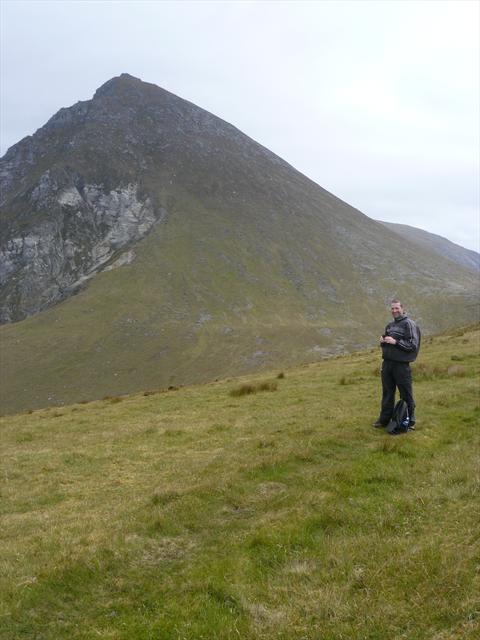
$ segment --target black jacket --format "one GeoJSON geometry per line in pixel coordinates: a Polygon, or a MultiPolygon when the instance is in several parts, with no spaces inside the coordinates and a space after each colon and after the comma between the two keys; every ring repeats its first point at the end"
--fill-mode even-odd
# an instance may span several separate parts
{"type": "Polygon", "coordinates": [[[381,343],[383,360],[390,360],[400,362],[413,362],[416,358],[420,348],[421,334],[419,329],[415,323],[404,314],[388,324],[385,329],[384,337],[390,336],[398,341],[395,345],[381,343]]]}

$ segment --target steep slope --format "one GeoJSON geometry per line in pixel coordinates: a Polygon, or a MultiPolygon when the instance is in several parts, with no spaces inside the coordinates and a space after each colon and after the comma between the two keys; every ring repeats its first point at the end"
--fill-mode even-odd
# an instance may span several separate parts
{"type": "Polygon", "coordinates": [[[478,380],[480,372],[479,327],[426,339],[414,372],[418,417],[416,431],[396,438],[370,426],[378,410],[380,389],[378,349],[287,370],[284,379],[259,376],[185,388],[172,393],[142,394],[0,418],[2,448],[0,554],[1,639],[89,640],[94,638],[180,640],[261,640],[362,640],[476,640],[480,637],[478,548],[480,446],[478,380]],[[276,391],[231,397],[242,385],[276,381],[276,391]]]}
{"type": "Polygon", "coordinates": [[[229,124],[162,89],[125,75],[105,83],[91,100],[60,111],[43,128],[8,151],[2,162],[3,321],[17,321],[1,328],[4,411],[212,379],[264,367],[304,361],[372,344],[385,320],[385,302],[393,295],[404,297],[425,331],[439,330],[457,323],[471,323],[476,313],[476,275],[432,253],[426,254],[332,195],[229,124]]]}
{"type": "Polygon", "coordinates": [[[480,271],[480,255],[477,251],[470,250],[458,245],[443,237],[412,226],[381,221],[381,223],[389,229],[399,234],[410,242],[419,246],[424,250],[432,251],[440,256],[472,270],[480,271]]]}

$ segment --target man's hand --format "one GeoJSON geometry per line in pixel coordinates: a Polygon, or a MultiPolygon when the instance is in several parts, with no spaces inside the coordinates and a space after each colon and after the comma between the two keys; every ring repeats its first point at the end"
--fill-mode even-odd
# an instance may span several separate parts
{"type": "Polygon", "coordinates": [[[387,336],[380,341],[389,344],[395,345],[397,341],[393,338],[391,336],[387,336]]]}

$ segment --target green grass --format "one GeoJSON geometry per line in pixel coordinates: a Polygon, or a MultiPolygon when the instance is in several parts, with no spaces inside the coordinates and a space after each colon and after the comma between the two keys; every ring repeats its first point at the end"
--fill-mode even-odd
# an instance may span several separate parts
{"type": "MultiPolygon", "coordinates": [[[[406,249],[404,242],[390,244],[387,231],[372,221],[368,243],[356,214],[348,212],[352,244],[338,246],[325,229],[318,230],[330,199],[318,201],[316,196],[307,206],[303,186],[293,202],[305,212],[296,216],[294,226],[282,203],[278,203],[280,219],[274,224],[266,212],[276,206],[273,198],[257,200],[249,179],[242,190],[253,199],[236,205],[227,198],[209,200],[182,187],[175,191],[174,204],[158,193],[158,203],[169,210],[168,221],[155,227],[147,237],[135,245],[136,259],[129,265],[96,275],[79,294],[20,322],[0,326],[0,414],[13,414],[26,410],[139,392],[165,386],[206,383],[222,378],[287,367],[373,346],[390,316],[384,305],[396,293],[408,301],[411,316],[419,321],[424,335],[478,319],[475,303],[478,286],[476,275],[468,273],[406,249]],[[390,255],[402,255],[404,267],[398,267],[394,280],[377,275],[390,273],[390,255]],[[366,274],[344,258],[346,250],[355,256],[355,264],[372,265],[366,274]],[[455,282],[455,294],[448,290],[447,282],[455,282]]],[[[185,175],[196,175],[193,165],[185,175]]],[[[281,194],[283,179],[274,193],[281,194]]],[[[240,174],[233,172],[232,180],[237,181],[240,174]]]]}
{"type": "Polygon", "coordinates": [[[130,640],[269,639],[472,640],[480,634],[480,482],[479,329],[468,329],[426,340],[416,369],[417,431],[394,438],[369,426],[377,416],[380,391],[377,350],[288,370],[282,379],[276,373],[160,392],[41,410],[3,418],[0,427],[4,463],[1,472],[0,635],[2,639],[69,640],[99,638],[130,640]],[[266,382],[278,385],[275,392],[231,396],[233,390],[266,382]]]}

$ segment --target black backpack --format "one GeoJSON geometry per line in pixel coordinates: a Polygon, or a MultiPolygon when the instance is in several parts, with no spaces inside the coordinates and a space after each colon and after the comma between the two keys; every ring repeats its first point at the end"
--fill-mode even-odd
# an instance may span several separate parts
{"type": "Polygon", "coordinates": [[[391,435],[397,435],[408,432],[410,429],[409,423],[410,423],[407,404],[406,404],[405,400],[401,399],[395,405],[392,417],[388,425],[387,426],[386,431],[391,435]]]}

